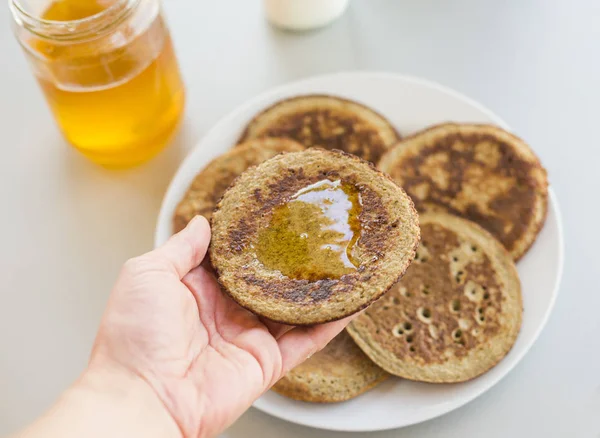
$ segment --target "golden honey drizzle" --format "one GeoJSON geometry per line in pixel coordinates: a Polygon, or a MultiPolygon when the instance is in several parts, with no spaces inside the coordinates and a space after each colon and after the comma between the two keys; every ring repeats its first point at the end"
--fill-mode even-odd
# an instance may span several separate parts
{"type": "Polygon", "coordinates": [[[336,279],[357,270],[359,263],[353,255],[354,248],[360,236],[360,222],[359,218],[362,208],[359,191],[355,186],[338,180],[332,181],[327,179],[305,187],[294,194],[288,202],[275,207],[268,227],[260,230],[255,248],[257,257],[267,268],[278,271],[290,278],[314,281],[325,279],[336,279]]]}

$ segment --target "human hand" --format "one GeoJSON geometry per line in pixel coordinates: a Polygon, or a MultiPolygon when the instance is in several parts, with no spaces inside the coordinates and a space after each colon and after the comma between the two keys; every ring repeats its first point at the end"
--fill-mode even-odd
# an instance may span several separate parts
{"type": "Polygon", "coordinates": [[[95,376],[123,374],[150,387],[179,428],[184,438],[212,437],[222,431],[246,410],[254,400],[267,390],[289,370],[326,345],[347,324],[348,319],[313,327],[291,327],[264,321],[238,305],[222,292],[210,271],[200,264],[204,258],[210,239],[210,229],[207,221],[199,215],[182,231],[174,236],[162,247],[126,262],[113,290],[96,339],[88,371],[95,376]]]}

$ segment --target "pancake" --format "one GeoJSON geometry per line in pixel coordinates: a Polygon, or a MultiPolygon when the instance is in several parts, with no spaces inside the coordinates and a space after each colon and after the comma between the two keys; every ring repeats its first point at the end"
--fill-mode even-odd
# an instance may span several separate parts
{"type": "Polygon", "coordinates": [[[296,152],[304,149],[303,146],[289,139],[279,138],[265,138],[244,142],[237,147],[219,156],[209,163],[194,179],[183,198],[176,208],[173,223],[174,233],[182,230],[192,218],[201,214],[209,220],[218,201],[234,179],[249,167],[260,163],[280,153],[287,152],[296,152]]]}
{"type": "Polygon", "coordinates": [[[517,137],[495,126],[466,124],[444,124],[429,128],[401,141],[380,160],[378,167],[392,177],[411,196],[419,212],[432,211],[445,211],[476,222],[494,235],[507,249],[515,260],[521,258],[534,242],[546,218],[548,199],[548,185],[546,172],[527,144],[517,137]]]}
{"type": "Polygon", "coordinates": [[[516,269],[510,255],[494,237],[475,223],[444,213],[428,213],[420,216],[422,241],[414,261],[406,274],[390,292],[350,323],[347,330],[360,348],[378,365],[390,373],[407,379],[436,383],[466,381],[484,373],[495,365],[508,353],[515,341],[521,326],[522,306],[520,283],[516,269]]]}
{"type": "Polygon", "coordinates": [[[295,140],[307,147],[317,146],[327,149],[339,149],[376,163],[381,155],[398,140],[398,134],[392,125],[384,117],[362,104],[338,97],[321,95],[305,95],[286,99],[277,103],[260,113],[250,122],[242,136],[242,140],[264,137],[287,137],[295,140]]]}
{"type": "Polygon", "coordinates": [[[387,378],[388,374],[372,362],[356,345],[347,333],[343,331],[337,336],[322,350],[318,352],[288,373],[274,385],[272,389],[279,394],[301,401],[325,403],[344,401],[355,397],[369,390],[387,378]]]}
{"type": "Polygon", "coordinates": [[[367,162],[344,152],[311,148],[301,152],[282,154],[246,171],[230,186],[217,206],[212,218],[212,239],[208,253],[223,289],[238,303],[253,312],[274,321],[295,325],[309,325],[336,320],[357,312],[381,296],[401,277],[413,258],[419,238],[418,218],[412,202],[402,189],[367,162]]]}

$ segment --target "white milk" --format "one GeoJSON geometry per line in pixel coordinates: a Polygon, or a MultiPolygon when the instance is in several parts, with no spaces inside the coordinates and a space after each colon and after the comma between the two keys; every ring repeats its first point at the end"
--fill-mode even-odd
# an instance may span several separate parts
{"type": "Polygon", "coordinates": [[[324,26],[335,20],[345,11],[349,0],[264,0],[265,10],[270,21],[275,25],[284,29],[297,30],[306,30],[324,26]]]}

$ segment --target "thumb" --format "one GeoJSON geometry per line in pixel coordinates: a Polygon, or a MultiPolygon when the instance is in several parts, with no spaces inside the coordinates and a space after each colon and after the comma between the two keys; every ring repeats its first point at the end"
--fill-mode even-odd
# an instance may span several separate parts
{"type": "Polygon", "coordinates": [[[199,265],[204,258],[210,241],[211,235],[210,227],[208,221],[202,216],[195,216],[184,229],[170,238],[165,244],[147,254],[153,258],[155,257],[167,263],[168,267],[173,269],[180,279],[184,277],[188,272],[199,265]]]}

